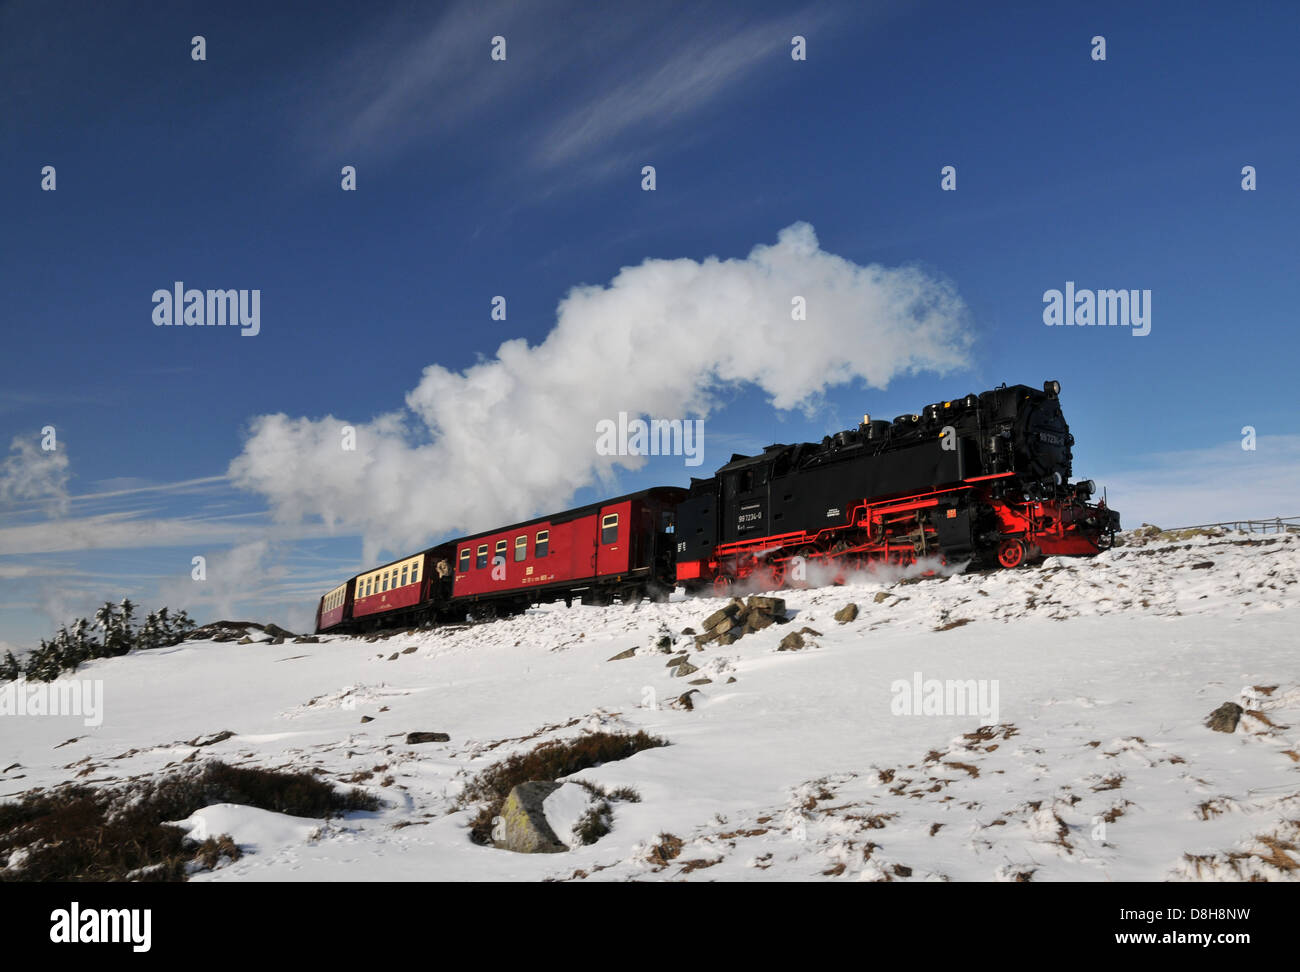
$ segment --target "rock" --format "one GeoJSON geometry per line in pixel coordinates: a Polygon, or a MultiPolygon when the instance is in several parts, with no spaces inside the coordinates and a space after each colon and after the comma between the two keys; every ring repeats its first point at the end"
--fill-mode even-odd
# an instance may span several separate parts
{"type": "Polygon", "coordinates": [[[418,645],[413,645],[401,650],[401,654],[409,654],[414,652],[418,649],[418,645]]]}
{"type": "Polygon", "coordinates": [[[850,602],[834,614],[834,620],[842,624],[850,622],[856,619],[859,613],[859,609],[856,603],[850,602]]]}
{"type": "Polygon", "coordinates": [[[683,662],[673,669],[671,673],[673,677],[682,677],[693,673],[699,670],[697,667],[687,662],[683,662]]]}
{"type": "Polygon", "coordinates": [[[731,645],[737,641],[743,632],[734,632],[730,631],[720,635],[718,638],[718,644],[725,646],[731,645]]]}
{"type": "Polygon", "coordinates": [[[1204,723],[1206,727],[1218,732],[1233,733],[1237,727],[1238,723],[1243,712],[1243,708],[1238,703],[1226,702],[1210,714],[1208,718],[1204,723]]]}
{"type": "Polygon", "coordinates": [[[546,798],[561,787],[559,783],[543,781],[531,781],[516,785],[510,792],[501,810],[502,837],[494,842],[497,847],[521,853],[553,853],[566,852],[569,848],[558,839],[547,820],[543,808],[546,798]]]}
{"type": "Polygon", "coordinates": [[[778,622],[777,618],[772,615],[756,611],[751,613],[747,621],[746,628],[751,632],[761,630],[778,622]]]}
{"type": "Polygon", "coordinates": [[[807,634],[818,637],[822,637],[821,632],[806,626],[800,629],[798,633],[801,634],[807,634]]]}
{"type": "Polygon", "coordinates": [[[447,733],[437,732],[412,732],[407,734],[405,742],[409,745],[426,743],[447,742],[451,740],[447,733]]]}
{"type": "Polygon", "coordinates": [[[688,657],[687,653],[683,652],[668,660],[665,667],[674,667],[686,662],[688,657]]]}
{"type": "Polygon", "coordinates": [[[1190,569],[1194,570],[1209,569],[1214,567],[1213,561],[1203,561],[1191,565],[1190,569]]]}
{"type": "Polygon", "coordinates": [[[699,685],[712,684],[712,680],[706,677],[701,678],[692,680],[687,684],[694,685],[699,685]]]}
{"type": "Polygon", "coordinates": [[[610,661],[621,660],[633,657],[636,653],[637,649],[634,647],[618,653],[606,660],[610,661]]]}
{"type": "Polygon", "coordinates": [[[309,636],[300,636],[293,639],[293,643],[298,644],[315,644],[320,643],[319,637],[313,635],[309,636]]]}
{"type": "Polygon", "coordinates": [[[729,676],[726,683],[727,684],[735,683],[738,680],[733,676],[729,676]]]}
{"type": "Polygon", "coordinates": [[[712,628],[713,632],[719,635],[724,634],[741,625],[744,621],[744,614],[739,612],[734,616],[726,617],[712,628]]]}
{"type": "Polygon", "coordinates": [[[186,742],[186,745],[196,747],[203,747],[215,744],[226,740],[235,736],[235,732],[228,730],[224,730],[209,735],[196,737],[186,742]]]}
{"type": "Polygon", "coordinates": [[[275,637],[268,643],[271,645],[281,645],[285,643],[285,638],[281,637],[275,637]]]}
{"type": "Polygon", "coordinates": [[[293,633],[274,624],[268,624],[262,629],[268,634],[276,638],[287,639],[291,639],[295,637],[293,633]]]}
{"type": "Polygon", "coordinates": [[[882,591],[875,593],[874,599],[874,603],[880,604],[891,596],[891,592],[882,591]]]}
{"type": "Polygon", "coordinates": [[[374,721],[374,718],[369,716],[362,716],[360,720],[362,724],[368,723],[374,721]]]}
{"type": "Polygon", "coordinates": [[[393,652],[388,658],[389,661],[396,660],[398,659],[399,655],[397,652],[393,652]]]}
{"type": "Polygon", "coordinates": [[[706,630],[710,630],[714,628],[722,622],[731,618],[739,611],[739,607],[734,602],[729,604],[715,612],[706,618],[702,625],[706,630]]]}
{"type": "Polygon", "coordinates": [[[691,696],[699,693],[699,689],[692,689],[678,697],[677,702],[684,708],[689,711],[693,711],[694,705],[691,696]]]}
{"type": "Polygon", "coordinates": [[[246,635],[237,641],[237,644],[242,645],[252,644],[255,643],[251,637],[246,635]]]}
{"type": "Polygon", "coordinates": [[[806,645],[802,636],[799,632],[791,632],[784,637],[779,644],[778,651],[792,651],[801,649],[806,645]]]}
{"type": "Polygon", "coordinates": [[[704,645],[720,636],[715,631],[711,631],[706,634],[696,635],[694,639],[697,648],[702,649],[703,644],[704,645]]]}
{"type": "Polygon", "coordinates": [[[684,628],[681,633],[683,636],[690,635],[692,636],[696,634],[694,628],[687,626],[689,627],[684,628]]]}
{"type": "Polygon", "coordinates": [[[763,596],[752,596],[748,598],[748,606],[752,609],[771,614],[784,614],[786,610],[786,604],[783,598],[763,596]]]}

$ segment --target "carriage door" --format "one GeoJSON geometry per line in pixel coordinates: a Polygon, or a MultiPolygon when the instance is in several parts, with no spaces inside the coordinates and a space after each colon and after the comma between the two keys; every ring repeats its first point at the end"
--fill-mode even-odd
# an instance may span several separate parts
{"type": "Polygon", "coordinates": [[[601,508],[597,521],[597,574],[602,575],[623,573],[627,571],[628,559],[630,523],[630,504],[621,504],[617,506],[601,508]]]}

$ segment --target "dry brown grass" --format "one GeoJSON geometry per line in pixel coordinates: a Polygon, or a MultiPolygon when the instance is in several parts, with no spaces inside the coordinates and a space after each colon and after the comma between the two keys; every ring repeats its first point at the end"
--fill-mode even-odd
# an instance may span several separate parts
{"type": "Polygon", "coordinates": [[[660,833],[658,837],[658,843],[651,848],[647,859],[660,869],[669,865],[671,861],[679,856],[683,847],[683,841],[674,835],[667,833],[660,833]]]}
{"type": "Polygon", "coordinates": [[[0,872],[0,881],[183,881],[192,865],[211,867],[223,858],[238,860],[239,848],[225,835],[207,840],[196,849],[180,829],[165,822],[184,820],[201,808],[218,803],[234,803],[304,817],[324,817],[349,811],[377,809],[378,799],[356,790],[342,792],[308,774],[233,767],[213,761],[158,779],[103,790],[79,785],[29,793],[17,802],[0,805],[0,861],[12,861],[17,854],[21,863],[0,872]]]}
{"type": "Polygon", "coordinates": [[[463,808],[486,800],[471,825],[471,839],[482,845],[490,844],[492,826],[511,790],[518,784],[533,781],[554,781],[585,769],[624,759],[644,750],[668,745],[664,739],[639,731],[634,734],[590,733],[568,740],[554,740],[543,743],[528,752],[514,755],[483,770],[465,789],[457,803],[463,808]]]}

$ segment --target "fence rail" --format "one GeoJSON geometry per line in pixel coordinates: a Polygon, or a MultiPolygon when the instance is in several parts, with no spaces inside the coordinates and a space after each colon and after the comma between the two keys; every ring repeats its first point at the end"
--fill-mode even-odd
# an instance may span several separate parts
{"type": "Polygon", "coordinates": [[[1186,530],[1216,528],[1222,528],[1245,532],[1271,533],[1300,532],[1300,516],[1276,517],[1268,519],[1247,519],[1232,521],[1227,521],[1174,528],[1178,530],[1186,530]]]}

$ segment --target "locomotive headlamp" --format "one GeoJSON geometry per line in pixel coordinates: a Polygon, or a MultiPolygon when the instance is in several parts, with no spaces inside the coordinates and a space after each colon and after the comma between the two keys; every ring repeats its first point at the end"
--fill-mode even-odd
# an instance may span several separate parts
{"type": "Polygon", "coordinates": [[[1076,484],[1076,492],[1082,498],[1087,498],[1096,492],[1095,482],[1091,480],[1085,480],[1076,484]]]}
{"type": "Polygon", "coordinates": [[[1059,395],[1060,389],[1060,385],[1059,381],[1053,380],[1049,380],[1044,382],[1043,388],[1046,393],[1054,395],[1059,395]]]}

